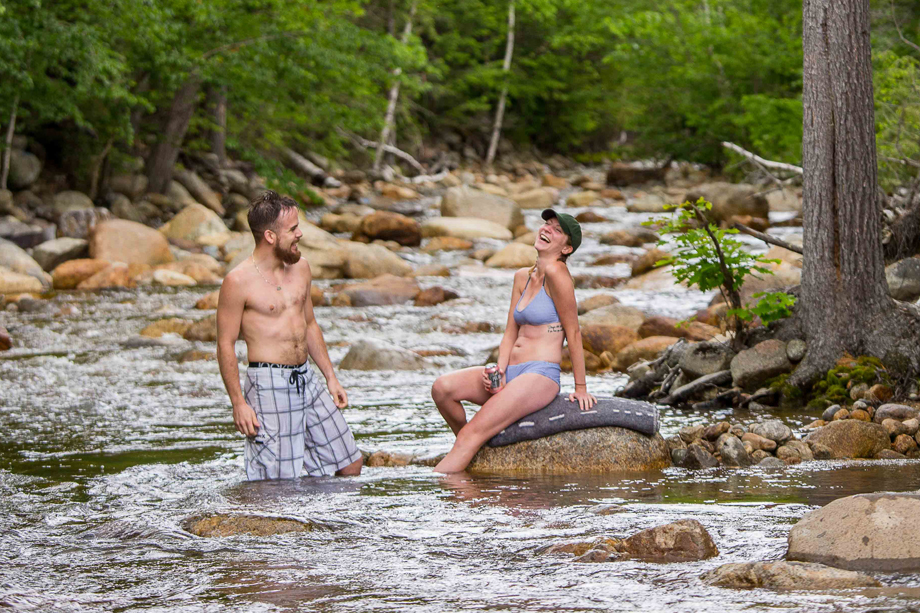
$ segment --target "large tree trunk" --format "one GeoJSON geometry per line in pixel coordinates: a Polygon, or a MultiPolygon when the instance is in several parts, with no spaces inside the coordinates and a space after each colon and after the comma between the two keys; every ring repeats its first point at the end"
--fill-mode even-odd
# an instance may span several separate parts
{"type": "Polygon", "coordinates": [[[875,355],[901,372],[916,371],[920,363],[920,328],[914,309],[891,300],[885,280],[880,221],[881,205],[878,195],[869,28],[869,0],[804,0],[803,166],[804,170],[804,261],[798,310],[809,347],[806,357],[789,381],[796,385],[808,385],[834,365],[845,351],[855,355],[875,355]]]}
{"type": "Polygon", "coordinates": [[[515,14],[515,0],[509,0],[508,25],[508,29],[505,55],[503,65],[503,72],[504,82],[495,116],[491,138],[485,162],[488,167],[494,162],[497,151],[500,136],[508,89],[508,78],[510,70],[513,52],[514,42],[515,14]]]}
{"type": "MultiPolygon", "coordinates": [[[[400,84],[399,77],[402,71],[401,67],[397,67],[393,71],[394,82],[391,87],[388,98],[388,104],[383,126],[376,151],[373,166],[373,171],[379,171],[384,158],[385,146],[388,142],[395,119],[395,114],[400,88],[400,84]]],[[[417,7],[417,0],[413,0],[401,38],[401,45],[407,45],[411,34],[415,12],[417,7]]]]}
{"type": "Polygon", "coordinates": [[[175,94],[163,126],[160,138],[149,158],[147,163],[148,175],[148,191],[156,193],[165,193],[173,174],[174,167],[191,118],[193,114],[201,86],[201,79],[193,73],[175,94]]]}
{"type": "Polygon", "coordinates": [[[209,136],[212,152],[217,155],[220,166],[226,162],[226,130],[227,108],[227,85],[212,85],[208,87],[208,106],[211,113],[213,125],[210,131],[209,136]]]}

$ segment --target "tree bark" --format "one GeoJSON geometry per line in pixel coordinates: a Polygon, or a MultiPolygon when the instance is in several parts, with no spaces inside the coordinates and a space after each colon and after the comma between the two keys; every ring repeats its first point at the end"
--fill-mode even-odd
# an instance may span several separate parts
{"type": "Polygon", "coordinates": [[[4,141],[4,146],[2,160],[2,165],[0,165],[0,190],[6,190],[9,172],[12,149],[12,142],[15,129],[18,108],[19,96],[18,93],[14,98],[10,117],[10,121],[4,141]]]}
{"type": "Polygon", "coordinates": [[[209,134],[209,138],[212,152],[217,155],[219,163],[222,166],[226,161],[226,130],[227,108],[227,85],[212,85],[208,87],[208,107],[212,114],[212,118],[213,126],[209,134]]]}
{"type": "Polygon", "coordinates": [[[874,355],[901,373],[916,372],[920,363],[920,321],[914,308],[893,301],[888,294],[881,240],[881,204],[878,194],[869,27],[869,0],[804,0],[803,141],[804,197],[804,259],[800,298],[797,307],[808,345],[806,357],[789,380],[790,384],[808,386],[825,373],[846,351],[853,355],[874,355]]]}
{"type": "Polygon", "coordinates": [[[504,82],[498,105],[496,111],[490,143],[485,162],[487,166],[491,166],[494,161],[497,151],[500,136],[508,89],[508,78],[510,70],[514,44],[515,26],[515,0],[509,0],[508,25],[508,30],[506,48],[503,66],[503,72],[504,82]]]}
{"type": "Polygon", "coordinates": [[[148,191],[156,193],[165,193],[173,174],[173,169],[197,102],[197,98],[201,87],[201,80],[198,75],[192,74],[175,94],[161,131],[161,136],[150,156],[147,163],[148,173],[148,191]]]}
{"type": "MultiPolygon", "coordinates": [[[[395,118],[395,113],[401,84],[399,78],[402,72],[402,67],[396,67],[392,73],[394,80],[389,93],[387,110],[385,115],[384,124],[379,137],[373,165],[373,170],[378,172],[384,159],[385,147],[388,142],[395,118]]],[[[402,45],[407,45],[411,34],[415,12],[417,7],[417,0],[413,0],[400,41],[402,45]]]]}

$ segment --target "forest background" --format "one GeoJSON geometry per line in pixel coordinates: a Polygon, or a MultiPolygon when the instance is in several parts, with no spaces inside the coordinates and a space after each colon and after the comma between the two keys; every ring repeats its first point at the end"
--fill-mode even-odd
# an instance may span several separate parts
{"type": "MultiPolygon", "coordinates": [[[[188,124],[179,144],[188,151],[223,149],[275,180],[287,175],[279,152],[288,147],[351,164],[368,163],[374,153],[354,146],[354,136],[377,139],[386,116],[387,94],[396,79],[401,86],[390,142],[425,163],[449,152],[463,164],[486,158],[497,102],[507,87],[507,103],[497,160],[516,152],[566,155],[583,162],[647,158],[687,160],[724,170],[731,154],[719,144],[728,140],[769,159],[800,165],[802,136],[802,2],[790,0],[515,0],[514,52],[508,72],[504,71],[510,0],[404,0],[297,2],[286,0],[207,1],[197,0],[0,0],[0,121],[5,135],[14,116],[16,133],[30,136],[45,146],[49,160],[78,188],[87,184],[103,159],[111,173],[138,163],[180,122],[188,124]]],[[[873,1],[873,69],[880,182],[888,189],[911,180],[920,165],[920,37],[920,4],[909,0],[873,1]]]]}

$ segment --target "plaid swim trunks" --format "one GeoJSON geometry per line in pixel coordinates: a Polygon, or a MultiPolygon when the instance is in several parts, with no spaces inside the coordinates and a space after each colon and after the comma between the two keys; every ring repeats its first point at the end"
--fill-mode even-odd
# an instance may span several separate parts
{"type": "Polygon", "coordinates": [[[254,409],[260,425],[257,436],[247,438],[245,444],[245,465],[248,480],[287,479],[299,477],[302,465],[310,476],[331,475],[362,457],[352,433],[328,392],[320,384],[308,361],[298,367],[252,362],[247,370],[244,391],[246,402],[254,409]]]}

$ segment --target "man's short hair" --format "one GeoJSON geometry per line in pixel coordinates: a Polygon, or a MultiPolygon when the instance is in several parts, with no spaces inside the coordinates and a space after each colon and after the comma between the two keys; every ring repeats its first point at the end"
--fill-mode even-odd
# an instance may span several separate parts
{"type": "Polygon", "coordinates": [[[297,202],[290,197],[279,195],[276,191],[266,190],[254,199],[250,204],[248,215],[248,221],[257,245],[262,241],[266,230],[274,230],[277,222],[283,212],[290,208],[297,208],[297,202]]]}

